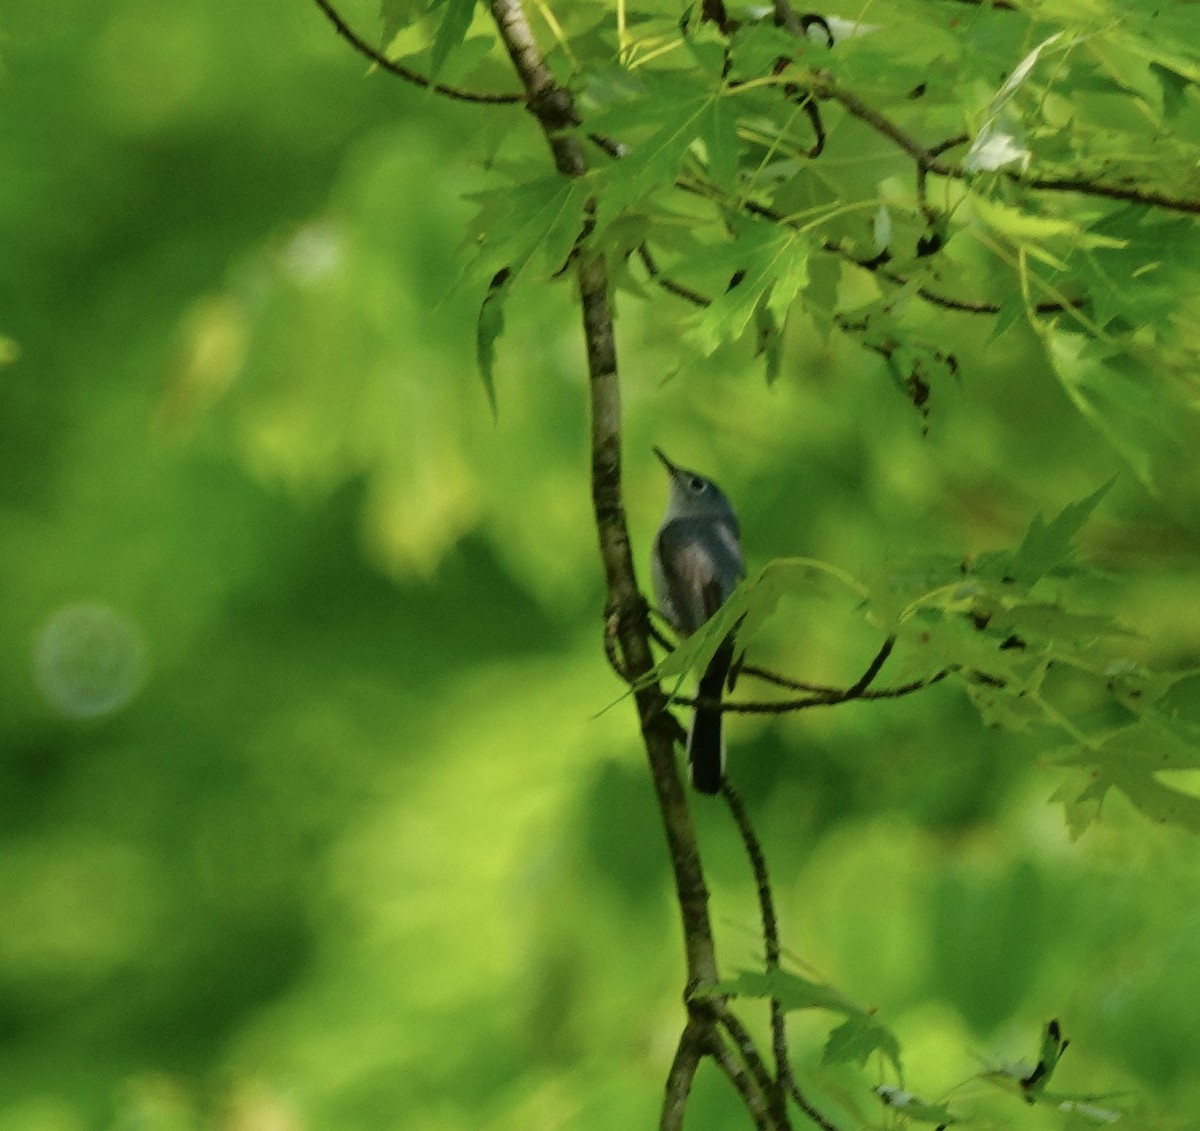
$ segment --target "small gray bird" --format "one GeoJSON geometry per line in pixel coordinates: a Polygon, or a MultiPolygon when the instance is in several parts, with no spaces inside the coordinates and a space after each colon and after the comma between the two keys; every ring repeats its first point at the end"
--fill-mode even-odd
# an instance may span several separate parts
{"type": "MultiPolygon", "coordinates": [[[[678,633],[685,638],[698,630],[723,604],[745,573],[737,516],[727,498],[713,481],[673,463],[659,448],[653,450],[671,476],[671,492],[666,514],[655,538],[652,556],[652,580],[657,602],[665,616],[678,633]]],[[[692,785],[700,792],[714,794],[720,790],[724,766],[724,749],[720,711],[700,708],[695,711],[687,746],[692,785]]],[[[720,699],[735,654],[732,634],[721,643],[700,680],[699,698],[720,699]]]]}

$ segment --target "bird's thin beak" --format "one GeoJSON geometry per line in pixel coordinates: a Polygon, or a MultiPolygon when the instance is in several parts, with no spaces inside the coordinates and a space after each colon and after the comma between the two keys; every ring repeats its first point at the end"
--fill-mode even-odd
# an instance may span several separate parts
{"type": "Polygon", "coordinates": [[[652,450],[657,457],[663,464],[672,476],[676,475],[679,469],[665,454],[661,449],[656,446],[652,450]]]}

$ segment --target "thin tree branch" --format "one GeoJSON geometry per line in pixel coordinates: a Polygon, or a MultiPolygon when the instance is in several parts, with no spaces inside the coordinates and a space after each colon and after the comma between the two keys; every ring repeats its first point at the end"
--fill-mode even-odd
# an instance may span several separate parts
{"type": "Polygon", "coordinates": [[[837,1126],[811,1104],[800,1092],[793,1080],[791,1087],[791,1097],[801,1111],[822,1131],[838,1131],[837,1126]]]}
{"type": "Polygon", "coordinates": [[[836,696],[842,694],[844,689],[829,685],[795,679],[754,665],[744,664],[739,669],[739,676],[746,675],[791,690],[809,692],[824,696],[836,696]]]}
{"type": "Polygon", "coordinates": [[[757,1050],[752,1037],[724,999],[714,999],[709,1002],[714,1017],[718,1025],[725,1030],[760,1091],[765,1096],[770,1095],[773,1085],[771,1075],[757,1050]]]}
{"type": "MultiPolygon", "coordinates": [[[[923,286],[919,286],[916,292],[923,300],[942,309],[971,314],[998,314],[1003,307],[1000,303],[988,301],[977,301],[955,298],[932,291],[923,286]]],[[[1070,302],[1044,301],[1036,303],[1033,309],[1040,314],[1048,314],[1082,306],[1083,302],[1076,300],[1070,302]]],[[[875,270],[884,278],[901,287],[908,285],[910,280],[899,274],[855,260],[851,260],[858,266],[868,270],[875,270]]]]}
{"type": "Polygon", "coordinates": [[[469,91],[439,83],[433,83],[426,77],[392,60],[358,35],[344,20],[329,0],[313,0],[338,33],[343,38],[359,53],[386,71],[415,85],[459,101],[481,104],[510,105],[523,103],[523,95],[515,93],[502,93],[490,94],[469,91]]]}
{"type": "MultiPolygon", "coordinates": [[[[922,285],[917,287],[916,294],[923,300],[940,308],[964,313],[989,315],[999,313],[1002,308],[1000,303],[984,300],[962,299],[938,293],[922,285]]],[[[910,279],[885,267],[886,260],[877,259],[861,260],[833,241],[825,240],[820,245],[822,251],[837,256],[855,267],[877,274],[900,287],[909,286],[910,279]]],[[[736,202],[736,207],[747,214],[778,224],[795,227],[781,212],[755,201],[744,199],[736,202]]],[[[710,186],[683,178],[676,182],[676,187],[685,192],[711,200],[720,195],[710,186]]],[[[695,305],[709,305],[712,299],[693,291],[690,296],[681,292],[692,290],[676,282],[672,287],[662,286],[695,305]]],[[[1042,314],[1055,313],[1067,308],[1068,304],[1044,301],[1035,305],[1036,312],[1042,314]]]]}
{"type": "MultiPolygon", "coordinates": [[[[726,778],[722,786],[722,793],[729,806],[752,868],[759,900],[763,932],[766,970],[770,973],[779,969],[781,954],[776,913],[764,853],[739,795],[726,778]]],[[[837,1131],[836,1126],[808,1100],[800,1090],[792,1072],[788,1055],[784,1015],[777,997],[770,1000],[773,1047],[776,1064],[776,1076],[769,1095],[788,1095],[804,1115],[823,1131],[837,1131]]],[[[720,1018],[738,1047],[749,1038],[736,1020],[723,1002],[720,1018]]],[[[752,1045],[749,1050],[753,1056],[746,1062],[753,1072],[757,1065],[759,1077],[767,1074],[752,1045]]],[[[886,651],[883,648],[859,683],[865,682],[873,667],[876,672],[886,658],[886,651]]]]}
{"type": "Polygon", "coordinates": [[[846,699],[857,698],[862,696],[878,674],[883,665],[890,656],[896,643],[895,635],[889,635],[861,677],[846,692],[846,699]]]}
{"type": "Polygon", "coordinates": [[[655,260],[646,243],[641,243],[636,250],[651,279],[662,289],[698,307],[708,307],[712,302],[711,298],[666,276],[662,275],[655,260]]]}
{"type": "MultiPolygon", "coordinates": [[[[780,949],[777,921],[765,858],[759,841],[739,795],[726,778],[721,791],[729,807],[752,869],[759,901],[763,935],[766,971],[770,975],[779,969],[780,949]]],[[[773,1115],[782,1127],[789,1124],[786,1101],[795,1084],[792,1075],[787,1040],[785,1015],[778,998],[772,996],[769,1002],[772,1042],[775,1064],[775,1077],[771,1094],[773,1115]]]]}
{"type": "MultiPolygon", "coordinates": [[[[593,506],[607,590],[606,607],[614,619],[622,670],[636,682],[652,669],[647,608],[637,584],[621,490],[621,407],[615,336],[606,265],[602,255],[578,254],[575,260],[589,375],[593,506]]],[[[696,838],[674,750],[675,725],[660,686],[651,682],[633,693],[665,832],[682,920],[689,989],[716,982],[717,966],[705,882],[696,838]]],[[[574,126],[579,119],[570,91],[558,84],[543,57],[520,0],[488,0],[491,15],[527,95],[526,104],[542,130],[560,174],[573,178],[582,176],[589,168],[574,126]]]]}
{"type": "MultiPolygon", "coordinates": [[[[929,169],[923,165],[917,164],[916,193],[918,206],[931,229],[935,229],[942,218],[936,209],[929,202],[927,189],[929,169]]],[[[962,133],[953,136],[929,149],[930,155],[936,157],[952,148],[970,141],[969,134],[962,133]]],[[[941,247],[941,238],[939,233],[937,247],[941,247]]]]}
{"type": "MultiPolygon", "coordinates": [[[[519,0],[492,0],[490,7],[491,14],[526,93],[526,105],[541,127],[555,160],[556,168],[565,176],[576,178],[587,172],[587,162],[577,138],[567,131],[580,121],[570,90],[559,85],[546,63],[519,0]]],[[[615,377],[615,353],[613,363],[615,377]]]]}
{"type": "Polygon", "coordinates": [[[659,1131],[682,1131],[687,1101],[700,1060],[708,1050],[708,1043],[711,1039],[711,1023],[695,1015],[690,1015],[681,1034],[665,1085],[663,1106],[660,1114],[659,1131]]]}
{"type": "Polygon", "coordinates": [[[822,75],[814,88],[819,96],[836,101],[853,116],[869,125],[914,159],[920,167],[945,176],[953,176],[952,167],[944,164],[927,149],[884,115],[866,103],[850,90],[837,84],[827,75],[822,75]]]}
{"type": "MultiPolygon", "coordinates": [[[[998,314],[1002,308],[1000,303],[984,300],[962,299],[942,294],[921,285],[916,288],[917,295],[925,301],[940,308],[968,314],[998,314]]],[[[884,262],[873,260],[860,260],[835,244],[825,240],[822,246],[823,250],[836,254],[848,262],[861,269],[876,273],[901,288],[910,284],[910,279],[886,268],[884,262]]],[[[1054,301],[1044,301],[1036,304],[1035,309],[1037,313],[1045,314],[1058,312],[1081,303],[1066,303],[1054,301]]]]}
{"type": "MultiPolygon", "coordinates": [[[[748,1032],[723,999],[712,999],[711,1004],[716,1022],[726,1031],[746,1066],[756,1086],[764,1096],[769,1095],[773,1086],[771,1076],[756,1049],[753,1041],[748,1032]]],[[[791,1095],[798,1108],[822,1131],[838,1131],[837,1127],[809,1103],[801,1094],[793,1081],[791,1095]]]]}
{"type": "Polygon", "coordinates": [[[932,676],[894,687],[872,690],[870,686],[893,651],[895,643],[895,636],[889,636],[858,680],[846,689],[796,680],[753,665],[741,665],[737,674],[757,678],[784,688],[807,692],[803,698],[761,702],[742,702],[724,699],[719,700],[696,697],[672,696],[671,703],[737,713],[759,714],[786,713],[810,707],[831,706],[850,701],[894,699],[922,690],[939,682],[948,676],[953,669],[943,669],[932,676]]]}
{"type": "MultiPolygon", "coordinates": [[[[815,693],[824,696],[836,697],[840,699],[848,694],[846,690],[828,685],[794,679],[763,668],[751,665],[744,665],[739,672],[788,689],[815,693]]],[[[948,669],[925,681],[915,681],[897,688],[872,691],[864,689],[852,698],[894,698],[897,692],[908,693],[906,689],[919,683],[923,687],[944,677],[949,673],[948,669]]],[[[875,665],[880,663],[878,654],[866,671],[874,676],[878,670],[875,665]]],[[[861,678],[853,687],[862,682],[861,678]]]]}
{"type": "MultiPolygon", "coordinates": [[[[939,143],[936,144],[929,149],[929,153],[936,158],[943,153],[951,149],[970,142],[970,135],[967,133],[961,133],[952,136],[939,143]]],[[[974,0],[966,0],[966,2],[974,2],[974,0]]]]}
{"type": "Polygon", "coordinates": [[[740,1094],[756,1128],[760,1131],[789,1131],[788,1125],[780,1123],[771,1110],[769,1101],[770,1091],[764,1093],[759,1083],[736,1060],[718,1031],[710,1030],[708,1044],[706,1051],[740,1094]]]}
{"type": "MultiPolygon", "coordinates": [[[[928,149],[886,116],[866,103],[853,92],[836,84],[828,74],[820,76],[814,88],[819,95],[837,102],[851,114],[888,139],[917,162],[919,168],[950,179],[966,180],[970,175],[962,166],[944,162],[934,150],[928,149]]],[[[1030,190],[1064,192],[1070,192],[1139,204],[1190,214],[1200,214],[1200,199],[1186,198],[1135,186],[1109,184],[1082,176],[1065,177],[1031,176],[1015,170],[1003,170],[1009,180],[1030,190]]]]}
{"type": "Polygon", "coordinates": [[[1096,182],[1084,177],[1041,177],[1029,178],[1015,171],[1005,171],[1009,179],[1029,189],[1059,192],[1074,192],[1190,214],[1200,214],[1200,200],[1178,197],[1154,190],[1096,182]]]}
{"type": "MultiPolygon", "coordinates": [[[[697,697],[673,696],[670,701],[675,705],[746,714],[785,714],[808,708],[832,706],[851,701],[871,701],[900,698],[920,691],[941,681],[951,674],[951,669],[945,669],[926,679],[916,680],[896,687],[865,691],[860,694],[850,695],[847,690],[832,689],[827,693],[823,692],[797,699],[773,701],[742,701],[720,700],[697,697]]],[[[742,672],[757,675],[759,670],[742,668],[742,672]]]]}

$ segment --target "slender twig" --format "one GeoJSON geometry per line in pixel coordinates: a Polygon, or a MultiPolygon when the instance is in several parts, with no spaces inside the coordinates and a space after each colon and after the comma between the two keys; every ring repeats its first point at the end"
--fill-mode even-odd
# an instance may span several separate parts
{"type": "MultiPolygon", "coordinates": [[[[930,304],[948,310],[971,314],[997,314],[1002,308],[1000,303],[984,300],[961,299],[939,293],[921,285],[916,288],[917,295],[930,304]]],[[[875,273],[900,287],[908,286],[911,280],[907,277],[886,268],[883,262],[872,260],[860,260],[836,244],[826,241],[823,245],[823,250],[836,254],[859,268],[875,273]]],[[[1071,306],[1080,306],[1079,302],[1069,303],[1054,301],[1038,302],[1034,308],[1037,313],[1044,314],[1059,312],[1071,306]]]]}
{"type": "MultiPolygon", "coordinates": [[[[910,693],[944,679],[954,669],[945,669],[926,679],[918,680],[889,689],[867,690],[865,684],[855,695],[849,695],[847,690],[828,685],[794,679],[754,665],[742,665],[739,669],[739,674],[744,674],[792,690],[808,692],[842,701],[848,698],[872,699],[877,698],[889,699],[910,693]]],[[[872,661],[863,677],[853,685],[850,690],[856,690],[866,677],[868,685],[878,673],[879,667],[887,657],[882,647],[879,653],[872,661]]]]}
{"type": "Polygon", "coordinates": [[[712,304],[712,299],[662,274],[646,243],[641,243],[637,249],[638,255],[651,278],[664,290],[698,307],[706,307],[712,304]]]}
{"type": "MultiPolygon", "coordinates": [[[[766,970],[770,973],[779,970],[781,953],[774,902],[764,853],[739,795],[726,778],[722,786],[722,793],[729,806],[752,868],[759,900],[763,932],[766,970]]],[[[781,1102],[784,1095],[789,1096],[801,1111],[823,1131],[837,1131],[836,1127],[801,1092],[792,1072],[788,1055],[784,1014],[778,999],[771,997],[770,1002],[773,1048],[776,1064],[775,1093],[781,1102]]],[[[877,670],[887,656],[881,648],[882,660],[878,655],[872,665],[877,670]]]]}
{"type": "Polygon", "coordinates": [[[764,1092],[757,1081],[739,1064],[719,1033],[710,1030],[706,1051],[742,1097],[745,1106],[759,1131],[789,1131],[788,1125],[780,1122],[770,1107],[769,1092],[764,1092]]]}
{"type": "MultiPolygon", "coordinates": [[[[783,714],[809,708],[834,706],[848,701],[873,701],[899,698],[918,692],[943,680],[950,674],[952,669],[945,669],[928,678],[916,680],[895,687],[864,691],[856,694],[850,694],[851,689],[824,689],[802,698],[773,701],[741,701],[681,696],[672,696],[670,701],[675,705],[740,714],[783,714]]],[[[760,668],[742,668],[740,673],[761,676],[760,668]]]]}
{"type": "MultiPolygon", "coordinates": [[[[933,228],[942,218],[929,202],[927,188],[929,170],[925,165],[917,164],[916,193],[917,203],[928,224],[933,228]]],[[[930,155],[936,157],[954,147],[964,144],[970,140],[970,134],[959,133],[930,148],[930,155]]]]}
{"type": "MultiPolygon", "coordinates": [[[[729,781],[725,778],[721,791],[729,807],[750,862],[759,901],[764,945],[766,971],[770,975],[779,969],[780,947],[776,913],[764,853],[740,796],[729,781]]],[[[773,1113],[777,1121],[784,1125],[789,1122],[786,1105],[787,1097],[796,1086],[792,1076],[787,1040],[785,1015],[778,997],[772,996],[769,1003],[775,1070],[774,1086],[771,1093],[773,1113]]]]}
{"type": "Polygon", "coordinates": [[[744,664],[739,667],[739,675],[744,674],[787,689],[812,693],[827,696],[836,696],[842,694],[843,689],[829,685],[795,679],[751,664],[744,664]]]}
{"type": "Polygon", "coordinates": [[[837,1126],[817,1109],[813,1107],[807,1099],[802,1095],[793,1081],[791,1089],[791,1098],[805,1115],[822,1131],[838,1131],[837,1126]]]}
{"type": "MultiPolygon", "coordinates": [[[[916,293],[922,300],[940,308],[970,314],[991,315],[999,313],[1002,308],[1001,303],[984,300],[962,299],[939,293],[921,285],[916,288],[916,293]]],[[[885,268],[885,260],[874,259],[862,260],[834,241],[826,240],[819,245],[822,251],[837,256],[853,266],[877,274],[900,287],[908,286],[911,280],[907,277],[885,268]]],[[[799,228],[782,213],[753,200],[744,199],[735,202],[734,207],[741,211],[776,224],[799,228]]],[[[682,178],[676,181],[676,187],[682,191],[709,199],[719,195],[716,189],[692,179],[682,178]]],[[[1038,303],[1034,309],[1041,314],[1053,313],[1066,309],[1069,304],[1055,301],[1038,303]]],[[[689,296],[680,294],[688,301],[701,306],[689,296]]],[[[710,300],[696,292],[697,296],[705,300],[703,305],[707,305],[710,300]]]]}
{"type": "MultiPolygon", "coordinates": [[[[834,100],[854,116],[888,139],[917,162],[919,168],[947,178],[963,180],[972,175],[960,165],[945,162],[933,150],[926,148],[884,114],[870,106],[852,91],[834,83],[828,75],[821,75],[814,87],[819,96],[834,100]]],[[[1083,176],[1056,177],[1046,176],[1030,176],[1018,170],[1004,170],[1006,178],[1028,189],[1042,191],[1070,192],[1139,204],[1190,214],[1200,214],[1200,199],[1180,197],[1135,186],[1109,184],[1083,176]]]]}
{"type": "Polygon", "coordinates": [[[967,133],[958,133],[929,148],[929,152],[931,156],[938,157],[943,153],[951,149],[970,142],[970,135],[967,133]]]}
{"type": "MultiPolygon", "coordinates": [[[[916,292],[924,301],[944,309],[969,314],[998,314],[1002,308],[1001,303],[958,299],[932,291],[921,285],[916,292]]],[[[1081,301],[1076,300],[1069,302],[1045,301],[1037,303],[1033,309],[1040,314],[1054,313],[1083,305],[1081,301]]],[[[868,264],[855,261],[857,266],[870,270],[877,270],[880,275],[895,284],[902,287],[908,285],[909,280],[899,274],[879,268],[872,268],[868,264]]]]}
{"type": "Polygon", "coordinates": [[[1027,188],[1041,191],[1070,192],[1139,204],[1190,214],[1200,214],[1200,199],[1192,199],[1174,196],[1154,190],[1096,182],[1084,177],[1039,177],[1029,178],[1011,169],[1005,173],[1009,179],[1027,188]]]}
{"type": "Polygon", "coordinates": [[[390,73],[422,88],[430,89],[439,94],[464,102],[503,105],[521,104],[525,96],[515,93],[498,93],[492,94],[469,91],[439,83],[431,83],[430,79],[392,60],[361,37],[348,25],[329,0],[314,0],[338,33],[359,53],[390,73]]]}
{"type": "Polygon", "coordinates": [[[772,1080],[769,1070],[759,1054],[752,1038],[740,1020],[723,999],[715,999],[710,1002],[713,1015],[719,1026],[725,1030],[764,1096],[769,1095],[772,1089],[772,1080]]]}
{"type": "MultiPolygon", "coordinates": [[[[748,1032],[723,999],[714,999],[711,1004],[716,1021],[727,1033],[761,1092],[768,1096],[772,1088],[771,1076],[758,1053],[753,1041],[748,1032]]],[[[837,1127],[810,1104],[801,1094],[793,1081],[791,1095],[798,1108],[822,1131],[838,1131],[837,1127]]]]}
{"type": "Polygon", "coordinates": [[[865,102],[852,91],[835,83],[828,75],[821,75],[815,88],[819,96],[836,101],[853,116],[863,121],[910,156],[922,167],[945,176],[953,176],[952,167],[944,164],[927,149],[884,115],[865,102]]]}
{"type": "Polygon", "coordinates": [[[862,696],[878,674],[882,667],[893,651],[897,638],[893,635],[888,635],[878,652],[859,679],[846,692],[846,699],[858,698],[862,696]]]}
{"type": "Polygon", "coordinates": [[[681,1034],[665,1085],[663,1106],[660,1115],[659,1131],[682,1131],[687,1101],[700,1060],[707,1053],[711,1030],[711,1024],[693,1013],[688,1019],[681,1034]]]}

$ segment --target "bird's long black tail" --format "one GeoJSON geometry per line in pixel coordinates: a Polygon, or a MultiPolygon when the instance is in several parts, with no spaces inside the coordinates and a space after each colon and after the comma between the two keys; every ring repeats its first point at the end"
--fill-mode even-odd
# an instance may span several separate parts
{"type": "MultiPolygon", "coordinates": [[[[725,757],[721,711],[709,708],[696,708],[687,746],[692,786],[700,793],[717,794],[720,790],[723,776],[725,757]]],[[[734,654],[734,643],[731,635],[718,648],[699,682],[698,695],[700,699],[717,700],[721,699],[734,654]]]]}

